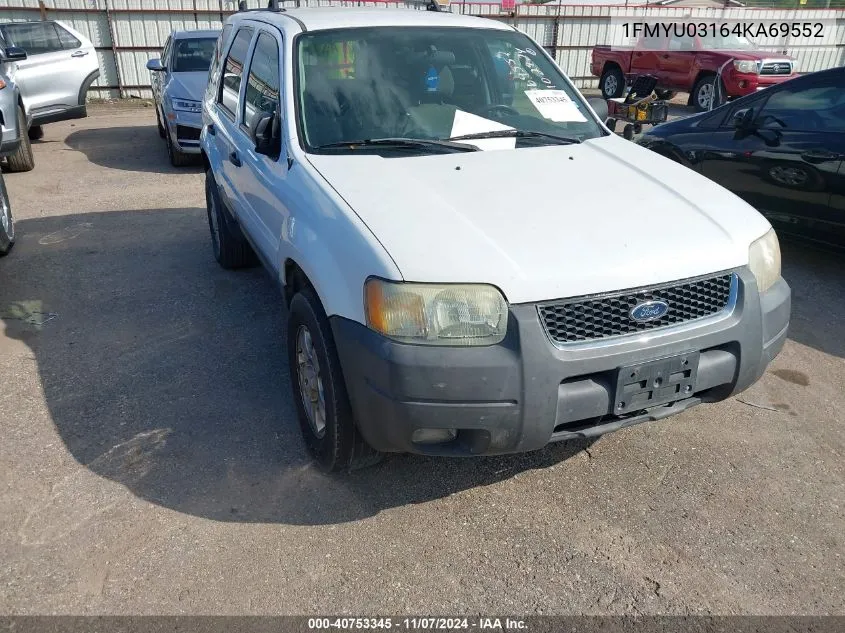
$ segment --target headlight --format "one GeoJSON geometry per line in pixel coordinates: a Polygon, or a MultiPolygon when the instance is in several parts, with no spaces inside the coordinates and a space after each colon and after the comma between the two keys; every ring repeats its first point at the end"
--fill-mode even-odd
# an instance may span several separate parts
{"type": "Polygon", "coordinates": [[[200,101],[181,99],[171,99],[172,110],[198,113],[202,113],[202,105],[200,101]]]}
{"type": "Polygon", "coordinates": [[[505,299],[496,288],[486,285],[434,284],[392,282],[373,278],[366,281],[364,291],[367,323],[370,328],[398,341],[419,344],[453,346],[475,346],[496,344],[502,341],[507,330],[508,308],[505,299]]]}
{"type": "Polygon", "coordinates": [[[735,69],[739,72],[744,73],[751,73],[758,74],[758,69],[757,62],[752,60],[734,60],[733,64],[735,69]]]}
{"type": "Polygon", "coordinates": [[[759,292],[764,292],[773,286],[780,276],[781,272],[781,256],[778,239],[774,229],[770,229],[765,235],[752,243],[749,250],[749,266],[756,279],[759,292]]]}

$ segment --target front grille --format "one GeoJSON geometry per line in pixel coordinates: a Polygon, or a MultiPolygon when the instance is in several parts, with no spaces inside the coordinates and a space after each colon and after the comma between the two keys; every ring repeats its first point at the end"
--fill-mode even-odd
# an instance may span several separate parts
{"type": "Polygon", "coordinates": [[[792,67],[791,62],[767,62],[762,65],[760,69],[760,75],[790,75],[792,71],[792,67]]]}
{"type": "Polygon", "coordinates": [[[586,297],[539,305],[538,309],[541,320],[551,339],[557,343],[570,343],[595,340],[635,333],[687,322],[719,313],[726,308],[730,299],[733,274],[725,274],[705,279],[699,279],[608,295],[586,297]],[[631,309],[646,301],[664,301],[669,308],[665,315],[653,321],[641,322],[635,321],[630,315],[631,309]]]}
{"type": "Polygon", "coordinates": [[[178,139],[181,140],[195,141],[199,141],[201,132],[200,128],[192,127],[191,126],[177,125],[176,130],[178,139]]]}

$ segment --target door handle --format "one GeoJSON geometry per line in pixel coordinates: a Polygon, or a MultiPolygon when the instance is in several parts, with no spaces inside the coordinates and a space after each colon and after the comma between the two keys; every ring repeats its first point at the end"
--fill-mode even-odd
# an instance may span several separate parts
{"type": "Polygon", "coordinates": [[[83,57],[89,54],[88,53],[87,51],[78,50],[71,54],[71,57],[76,58],[83,57]]]}
{"type": "Polygon", "coordinates": [[[232,164],[237,167],[240,167],[242,164],[238,154],[236,151],[232,151],[229,156],[229,159],[232,164]]]}
{"type": "Polygon", "coordinates": [[[206,130],[207,128],[207,133],[213,136],[216,135],[216,130],[214,125],[212,124],[208,124],[206,130]]]}
{"type": "Polygon", "coordinates": [[[643,53],[641,52],[637,52],[636,51],[635,56],[639,57],[643,55],[643,53]]]}
{"type": "Polygon", "coordinates": [[[837,153],[820,150],[813,150],[801,154],[802,159],[811,163],[816,163],[837,160],[841,157],[837,153]]]}
{"type": "Polygon", "coordinates": [[[662,57],[664,59],[669,59],[670,56],[667,54],[663,54],[662,57]]]}

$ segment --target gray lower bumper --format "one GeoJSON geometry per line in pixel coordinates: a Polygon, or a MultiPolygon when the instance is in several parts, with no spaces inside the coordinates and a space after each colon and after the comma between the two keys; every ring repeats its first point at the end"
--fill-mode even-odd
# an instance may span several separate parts
{"type": "Polygon", "coordinates": [[[331,321],[355,417],[366,440],[376,449],[443,455],[499,454],[535,450],[553,441],[598,435],[645,421],[661,419],[703,402],[720,401],[751,386],[782,348],[786,337],[790,312],[790,288],[782,279],[762,296],[758,294],[754,278],[748,270],[736,270],[739,279],[736,304],[731,312],[673,329],[650,331],[647,337],[623,337],[596,344],[555,347],[547,338],[534,305],[512,305],[509,331],[500,345],[476,348],[445,348],[401,344],[386,339],[360,324],[334,316],[331,321]],[[614,393],[619,367],[690,352],[700,352],[695,391],[684,400],[620,416],[614,415],[614,393]],[[435,444],[414,443],[411,438],[417,429],[455,429],[456,439],[435,444]]]}

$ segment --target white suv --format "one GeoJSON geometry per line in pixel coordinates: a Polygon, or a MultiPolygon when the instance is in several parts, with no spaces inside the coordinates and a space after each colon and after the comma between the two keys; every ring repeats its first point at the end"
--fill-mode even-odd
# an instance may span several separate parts
{"type": "Polygon", "coordinates": [[[294,397],[306,443],[327,470],[367,464],[383,451],[405,451],[438,455],[485,455],[535,450],[552,441],[594,436],[728,397],[754,384],[785,342],[790,312],[790,289],[781,277],[778,240],[767,221],[739,198],[692,171],[611,134],[542,47],[504,23],[431,11],[306,9],[240,12],[227,20],[211,66],[201,139],[212,245],[219,264],[231,269],[260,260],[278,281],[289,304],[288,349],[294,397]]]}

